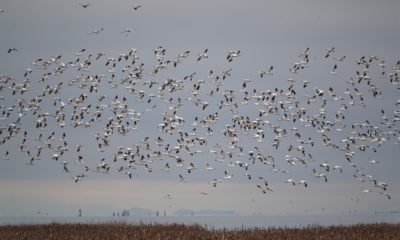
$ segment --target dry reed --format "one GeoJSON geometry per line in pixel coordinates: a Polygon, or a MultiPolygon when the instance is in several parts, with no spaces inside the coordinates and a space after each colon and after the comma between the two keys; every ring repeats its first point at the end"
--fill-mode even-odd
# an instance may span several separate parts
{"type": "Polygon", "coordinates": [[[21,240],[65,240],[69,239],[74,240],[123,240],[134,239],[153,240],[160,239],[164,240],[173,239],[188,239],[192,240],[199,239],[203,240],[210,239],[236,239],[251,240],[261,239],[266,240],[270,239],[277,240],[283,239],[287,240],[302,239],[314,240],[318,239],[351,240],[355,239],[372,240],[378,239],[383,240],[400,239],[400,224],[363,224],[348,226],[331,226],[327,227],[319,226],[310,226],[303,228],[269,228],[235,229],[231,230],[225,229],[220,230],[212,229],[207,229],[199,225],[165,224],[142,224],[134,225],[117,223],[103,224],[64,224],[52,223],[54,224],[34,225],[6,225],[0,226],[0,239],[5,240],[12,240],[16,239],[21,240]]]}

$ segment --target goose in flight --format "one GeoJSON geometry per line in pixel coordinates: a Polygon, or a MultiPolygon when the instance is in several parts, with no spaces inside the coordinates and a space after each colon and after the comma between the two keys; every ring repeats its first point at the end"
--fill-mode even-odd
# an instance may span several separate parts
{"type": "Polygon", "coordinates": [[[181,182],[185,182],[185,181],[182,175],[180,173],[179,176],[181,182]]]}
{"type": "Polygon", "coordinates": [[[204,53],[199,54],[198,57],[197,61],[200,61],[202,59],[208,58],[208,53],[207,55],[208,49],[206,49],[202,52],[204,53]]]}
{"type": "Polygon", "coordinates": [[[336,70],[337,68],[337,64],[335,64],[330,72],[332,75],[336,75],[337,74],[336,70]]]}
{"type": "Polygon", "coordinates": [[[78,52],[74,53],[74,55],[78,56],[82,56],[83,54],[86,50],[84,47],[83,49],[82,49],[78,52]]]}
{"type": "Polygon", "coordinates": [[[337,61],[342,62],[345,60],[346,56],[345,55],[339,58],[336,58],[337,61]]]}
{"type": "Polygon", "coordinates": [[[122,32],[121,30],[121,34],[125,34],[126,35],[134,31],[136,29],[130,28],[125,28],[122,32]]]}
{"type": "Polygon", "coordinates": [[[29,166],[33,166],[34,164],[34,159],[36,158],[32,158],[28,161],[24,163],[29,166]]]}
{"type": "Polygon", "coordinates": [[[370,159],[368,163],[372,165],[380,164],[379,163],[379,161],[374,159],[371,159],[371,161],[370,159]]]}
{"type": "Polygon", "coordinates": [[[305,88],[309,85],[310,81],[306,80],[303,80],[303,88],[305,88]]]}
{"type": "Polygon", "coordinates": [[[8,55],[9,54],[13,52],[17,52],[19,50],[17,48],[13,47],[14,48],[10,48],[8,51],[8,55]]]}
{"type": "Polygon", "coordinates": [[[326,58],[327,58],[331,55],[330,54],[335,52],[335,47],[332,47],[328,49],[326,54],[325,57],[326,58]]]}
{"type": "Polygon", "coordinates": [[[385,192],[381,192],[379,193],[384,195],[389,199],[391,199],[392,198],[390,194],[385,192]]]}
{"type": "Polygon", "coordinates": [[[95,34],[99,34],[100,32],[104,30],[104,29],[102,26],[101,28],[93,31],[89,33],[91,35],[95,34]]]}
{"type": "Polygon", "coordinates": [[[216,187],[218,183],[222,183],[222,180],[218,179],[212,179],[214,180],[209,183],[214,187],[216,187]]]}
{"type": "Polygon", "coordinates": [[[315,169],[313,169],[313,175],[318,178],[319,178],[323,177],[326,183],[328,181],[327,176],[326,174],[322,173],[317,173],[315,169]]]}
{"type": "Polygon", "coordinates": [[[262,79],[264,76],[265,75],[273,75],[272,71],[273,69],[273,67],[272,64],[268,70],[264,70],[262,69],[257,72],[260,76],[262,79]]]}
{"type": "Polygon", "coordinates": [[[214,170],[214,168],[208,163],[207,162],[205,170],[206,169],[208,171],[214,170]]]}
{"type": "Polygon", "coordinates": [[[77,160],[74,162],[78,165],[84,165],[85,163],[82,156],[80,155],[79,155],[77,160]]]}
{"type": "Polygon", "coordinates": [[[284,182],[287,183],[289,183],[293,185],[294,187],[295,185],[295,181],[292,179],[288,179],[284,182]]]}
{"type": "Polygon", "coordinates": [[[341,166],[339,165],[335,165],[333,168],[333,170],[337,170],[337,168],[340,172],[341,174],[343,171],[343,170],[341,166]]]}
{"type": "Polygon", "coordinates": [[[261,189],[262,193],[264,194],[268,193],[266,192],[269,191],[273,192],[273,190],[271,188],[267,187],[265,189],[261,189]]]}
{"type": "Polygon", "coordinates": [[[308,46],[303,52],[302,51],[298,57],[303,57],[308,55],[308,52],[310,49],[308,46]]]}
{"type": "Polygon", "coordinates": [[[170,194],[166,194],[168,195],[164,196],[165,199],[172,200],[173,198],[170,194]]]}
{"type": "Polygon", "coordinates": [[[68,162],[65,161],[62,163],[64,171],[68,173],[70,172],[68,168],[68,162]]]}
{"type": "Polygon", "coordinates": [[[86,8],[90,6],[91,4],[90,3],[84,4],[80,3],[78,4],[84,8],[86,8]]]}
{"type": "Polygon", "coordinates": [[[132,6],[132,7],[136,12],[140,7],[141,9],[142,5],[138,5],[136,6],[132,6]]]}
{"type": "Polygon", "coordinates": [[[228,174],[228,172],[226,171],[223,173],[225,174],[224,179],[229,179],[227,180],[232,179],[233,175],[234,174],[228,174]]]}
{"type": "Polygon", "coordinates": [[[325,162],[325,163],[320,164],[320,167],[324,169],[326,172],[329,172],[330,168],[328,164],[328,163],[325,162]]]}
{"type": "Polygon", "coordinates": [[[308,186],[308,184],[306,180],[301,180],[297,183],[299,184],[303,184],[305,188],[306,187],[308,186]]]}
{"type": "Polygon", "coordinates": [[[88,175],[86,175],[82,173],[74,177],[74,179],[75,183],[76,183],[82,179],[83,178],[87,176],[88,175]]]}
{"type": "Polygon", "coordinates": [[[273,192],[273,190],[268,186],[268,182],[262,177],[259,177],[259,179],[263,180],[264,184],[264,186],[262,186],[258,184],[256,185],[258,189],[259,188],[262,192],[264,194],[266,194],[268,190],[269,191],[273,192]]]}
{"type": "Polygon", "coordinates": [[[372,192],[370,189],[366,188],[367,189],[363,189],[362,192],[364,193],[368,193],[372,192]]]}
{"type": "Polygon", "coordinates": [[[374,182],[375,187],[383,189],[385,191],[387,190],[388,184],[386,182],[380,181],[379,182],[375,179],[371,180],[374,182]]]}
{"type": "Polygon", "coordinates": [[[232,50],[230,51],[229,51],[226,59],[230,62],[232,62],[234,59],[239,57],[240,55],[240,50],[232,50]]]}
{"type": "Polygon", "coordinates": [[[4,160],[10,160],[10,156],[9,151],[6,151],[5,155],[3,157],[4,160]]]}

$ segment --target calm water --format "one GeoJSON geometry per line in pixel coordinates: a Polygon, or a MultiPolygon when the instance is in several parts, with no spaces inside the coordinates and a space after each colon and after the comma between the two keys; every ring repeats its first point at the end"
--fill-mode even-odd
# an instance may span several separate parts
{"type": "Polygon", "coordinates": [[[132,224],[145,223],[172,223],[195,224],[199,224],[211,229],[218,229],[225,228],[232,229],[236,228],[275,227],[302,227],[310,225],[350,225],[360,223],[400,223],[400,213],[383,213],[381,214],[359,214],[349,215],[345,214],[341,215],[316,215],[294,216],[187,216],[131,217],[126,218],[118,217],[66,217],[0,217],[0,224],[31,224],[56,223],[99,223],[124,222],[132,224]]]}

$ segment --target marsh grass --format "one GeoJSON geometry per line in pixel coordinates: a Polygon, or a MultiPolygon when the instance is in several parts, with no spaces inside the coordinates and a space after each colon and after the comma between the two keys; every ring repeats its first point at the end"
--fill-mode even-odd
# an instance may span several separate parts
{"type": "Polygon", "coordinates": [[[192,240],[199,239],[203,240],[210,239],[236,239],[251,240],[261,239],[266,240],[270,239],[276,240],[285,239],[289,240],[293,239],[306,239],[310,240],[317,239],[353,240],[354,239],[373,240],[378,239],[383,240],[396,239],[400,239],[400,224],[362,224],[347,226],[310,226],[303,228],[252,228],[250,229],[242,228],[230,230],[226,229],[218,230],[212,229],[208,229],[199,225],[167,224],[140,224],[134,225],[119,223],[95,224],[65,224],[53,223],[51,224],[25,225],[6,225],[0,226],[0,239],[5,240],[23,239],[30,240],[64,240],[68,239],[97,240],[123,240],[134,239],[153,240],[160,239],[164,240],[173,239],[188,239],[192,240]]]}

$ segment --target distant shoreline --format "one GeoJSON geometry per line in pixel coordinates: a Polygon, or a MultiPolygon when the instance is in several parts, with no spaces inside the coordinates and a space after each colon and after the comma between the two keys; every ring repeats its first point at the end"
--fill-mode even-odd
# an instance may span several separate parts
{"type": "Polygon", "coordinates": [[[113,224],[126,224],[130,225],[147,224],[173,224],[196,225],[214,229],[226,229],[230,230],[240,228],[252,229],[253,228],[268,228],[272,227],[297,228],[303,228],[309,226],[351,226],[361,224],[379,224],[383,223],[392,224],[400,224],[400,213],[377,213],[375,214],[352,214],[330,215],[273,215],[269,216],[263,215],[229,215],[207,216],[198,215],[188,216],[146,216],[110,217],[106,217],[84,216],[80,217],[42,216],[18,217],[0,217],[0,226],[13,225],[28,225],[65,224],[90,224],[94,225],[113,224]]]}

